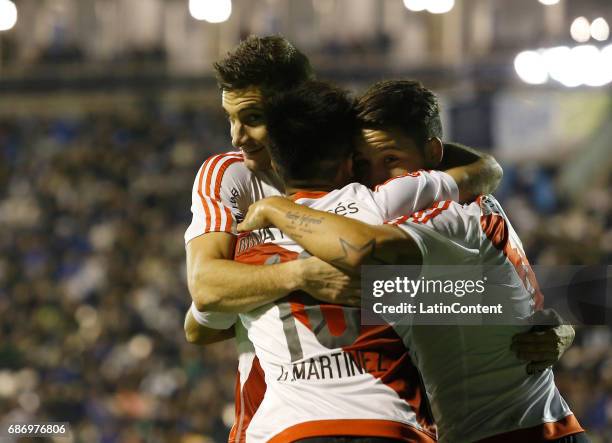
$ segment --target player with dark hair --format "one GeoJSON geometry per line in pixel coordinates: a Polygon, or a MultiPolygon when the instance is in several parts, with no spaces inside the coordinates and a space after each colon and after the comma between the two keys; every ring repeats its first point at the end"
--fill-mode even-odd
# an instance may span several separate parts
{"type": "Polygon", "coordinates": [[[275,139],[269,145],[270,153],[276,160],[276,169],[284,180],[285,185],[292,186],[304,180],[311,184],[315,179],[324,182],[333,178],[338,174],[351,172],[339,169],[343,159],[350,158],[354,150],[354,139],[359,133],[353,100],[349,98],[348,92],[321,82],[312,81],[304,83],[299,89],[300,94],[279,94],[270,98],[267,103],[266,110],[268,132],[274,127],[275,139]],[[317,168],[311,167],[315,161],[317,168]],[[316,131],[309,130],[316,126],[316,131]],[[294,135],[300,133],[300,138],[294,135]]]}
{"type": "Polygon", "coordinates": [[[266,95],[278,91],[292,88],[297,86],[303,81],[314,78],[314,73],[307,57],[285,38],[278,36],[272,36],[260,37],[250,36],[243,41],[225,58],[213,64],[219,87],[225,91],[234,91],[257,87],[266,95]]]}
{"type": "MultiPolygon", "coordinates": [[[[360,96],[356,104],[358,115],[362,128],[362,140],[355,161],[355,169],[361,183],[371,186],[381,183],[390,177],[402,174],[411,169],[435,168],[444,170],[457,165],[469,163],[474,157],[491,158],[486,154],[480,153],[466,146],[449,143],[442,143],[442,128],[438,101],[436,96],[419,82],[410,80],[389,80],[376,83],[360,96]]],[[[483,184],[500,178],[502,173],[500,166],[491,162],[491,167],[481,171],[477,181],[475,180],[467,187],[479,194],[490,192],[483,184]]],[[[460,178],[469,181],[474,175],[470,174],[460,178]]],[[[467,201],[469,196],[462,195],[462,201],[467,201]]]]}
{"type": "MultiPolygon", "coordinates": [[[[530,314],[538,306],[541,295],[519,240],[502,209],[491,195],[481,196],[473,203],[462,205],[449,200],[436,202],[431,208],[398,218],[392,224],[379,227],[396,199],[380,198],[377,193],[398,185],[406,176],[392,178],[374,192],[356,182],[345,186],[348,176],[342,172],[350,167],[351,158],[336,159],[337,173],[322,184],[321,175],[313,172],[328,160],[296,153],[296,148],[309,152],[309,146],[317,137],[326,150],[334,150],[333,144],[338,135],[323,140],[329,131],[318,131],[322,121],[344,130],[347,138],[353,134],[353,128],[342,124],[344,117],[325,114],[321,104],[333,99],[340,103],[336,108],[344,109],[343,97],[319,87],[311,88],[307,83],[296,90],[280,95],[266,107],[273,165],[283,165],[279,170],[295,203],[280,197],[262,200],[252,206],[239,230],[250,230],[273,226],[273,244],[267,252],[262,244],[254,247],[259,255],[271,254],[282,257],[281,247],[297,254],[296,242],[308,252],[348,271],[357,272],[362,263],[423,265],[423,273],[428,277],[433,265],[460,263],[473,266],[496,265],[488,281],[497,296],[512,302],[512,312],[530,314]],[[313,171],[312,178],[294,176],[294,167],[302,171],[305,166],[313,171]],[[310,112],[299,115],[291,111],[296,108],[322,111],[324,115],[315,116],[310,112]],[[337,216],[339,206],[355,209],[337,216]],[[291,140],[299,140],[298,145],[284,145],[291,140]]],[[[517,441],[569,443],[588,442],[583,430],[555,386],[552,370],[548,368],[536,374],[526,374],[522,362],[510,350],[508,344],[512,336],[529,329],[528,323],[510,326],[456,326],[442,327],[420,326],[394,327],[415,354],[432,404],[441,442],[513,442],[517,441]]],[[[369,149],[407,150],[411,156],[401,160],[406,173],[429,162],[427,144],[433,134],[426,131],[436,124],[413,122],[416,131],[391,135],[388,131],[399,130],[394,113],[388,120],[382,119],[375,123],[387,140],[385,145],[376,145],[369,149]],[[390,145],[399,141],[397,135],[411,139],[411,146],[390,145]]],[[[326,351],[311,344],[324,323],[317,324],[305,303],[290,298],[288,311],[306,325],[291,342],[298,349],[308,349],[320,359],[323,352],[337,352],[328,342],[326,351]]],[[[265,321],[270,328],[269,312],[260,310],[242,317],[253,331],[252,338],[265,367],[270,371],[269,358],[273,355],[278,365],[283,355],[268,348],[274,344],[261,335],[259,323],[265,321]]],[[[397,82],[389,89],[402,92],[409,102],[420,101],[425,109],[436,109],[435,95],[421,95],[421,85],[397,82]]],[[[341,318],[347,330],[354,325],[352,308],[344,307],[335,319],[341,318]]],[[[352,350],[351,344],[334,342],[337,347],[352,350]]],[[[361,336],[345,334],[341,336],[348,342],[361,336]]],[[[361,326],[360,334],[369,334],[367,327],[361,326]]],[[[328,157],[345,151],[343,146],[328,157]]],[[[308,359],[305,351],[300,357],[308,359]]]]}
{"type": "Polygon", "coordinates": [[[193,302],[185,318],[185,331],[188,342],[202,344],[211,343],[236,336],[238,355],[238,373],[236,385],[236,419],[230,434],[230,442],[244,441],[249,422],[264,394],[266,386],[252,346],[240,324],[236,324],[236,312],[250,310],[281,297],[294,290],[303,290],[322,299],[349,302],[358,296],[348,276],[317,258],[271,266],[251,266],[233,261],[236,238],[236,223],[240,221],[250,204],[264,197],[282,194],[283,186],[270,168],[270,160],[267,148],[267,132],[263,111],[264,96],[267,92],[295,86],[314,76],[308,58],[281,36],[256,37],[252,36],[243,41],[214,67],[222,94],[222,107],[228,118],[233,146],[240,150],[212,156],[203,163],[196,176],[192,191],[192,221],[185,234],[188,286],[193,302]]]}
{"type": "MultiPolygon", "coordinates": [[[[419,82],[411,80],[384,80],[371,86],[358,98],[356,105],[362,131],[355,159],[355,168],[358,180],[371,186],[394,176],[422,168],[445,169],[453,165],[469,162],[477,152],[466,146],[441,143],[442,132],[438,100],[434,93],[426,88],[419,82]],[[446,149],[453,145],[462,149],[446,149]]],[[[513,348],[521,359],[529,362],[526,370],[530,373],[543,370],[557,362],[565,350],[570,346],[574,336],[574,330],[569,325],[561,325],[539,334],[529,332],[516,335],[513,340],[513,348]],[[555,348],[559,352],[552,352],[555,348]]],[[[484,170],[478,180],[471,183],[469,188],[483,194],[491,192],[479,185],[491,180],[502,171],[492,167],[484,170]]],[[[470,182],[472,174],[461,178],[466,182],[470,182]]],[[[468,197],[460,201],[469,201],[468,197]]]]}
{"type": "MultiPolygon", "coordinates": [[[[266,380],[266,392],[247,430],[247,440],[281,442],[306,441],[352,441],[364,443],[390,441],[435,442],[435,431],[419,376],[401,339],[390,327],[360,327],[360,307],[346,307],[318,301],[304,293],[294,292],[285,297],[239,315],[253,345],[266,380]]],[[[345,91],[323,82],[309,81],[292,90],[269,97],[264,108],[269,135],[269,150],[274,160],[273,164],[293,198],[309,201],[317,199],[331,189],[340,188],[352,179],[351,159],[359,129],[353,101],[345,91]],[[307,193],[295,193],[294,189],[305,189],[307,193]]],[[[373,223],[391,219],[405,211],[413,212],[425,202],[458,197],[457,185],[450,175],[438,170],[399,178],[373,192],[360,184],[337,192],[337,197],[325,209],[356,214],[373,223]]],[[[260,264],[296,261],[302,255],[292,240],[273,229],[239,237],[235,260],[244,263],[260,264]]]]}
{"type": "MultiPolygon", "coordinates": [[[[207,310],[248,309],[297,289],[306,290],[314,295],[332,297],[347,289],[349,279],[338,271],[315,259],[299,264],[253,268],[234,262],[235,224],[240,221],[249,204],[263,197],[282,194],[282,186],[270,167],[270,161],[267,149],[267,133],[263,111],[264,92],[295,86],[313,76],[309,60],[287,40],[279,36],[247,38],[222,60],[215,64],[218,82],[222,92],[222,107],[229,120],[233,146],[240,150],[212,156],[203,163],[194,181],[192,204],[193,220],[185,235],[187,254],[187,268],[189,289],[196,306],[207,310]],[[281,281],[275,278],[280,272],[286,277],[281,281]],[[324,279],[329,282],[325,287],[319,283],[324,279]]],[[[192,342],[205,343],[232,336],[233,315],[210,317],[209,328],[200,328],[189,313],[186,322],[187,339],[192,342]]]]}
{"type": "Polygon", "coordinates": [[[423,146],[432,139],[442,137],[442,128],[439,105],[437,98],[433,92],[425,87],[419,82],[411,80],[389,80],[376,83],[360,96],[358,103],[359,118],[363,125],[372,128],[386,128],[393,127],[402,129],[406,135],[410,136],[418,146],[423,146]]]}

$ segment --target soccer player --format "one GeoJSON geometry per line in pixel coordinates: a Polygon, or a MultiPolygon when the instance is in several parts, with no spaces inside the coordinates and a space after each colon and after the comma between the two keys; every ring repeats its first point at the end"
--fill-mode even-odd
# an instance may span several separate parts
{"type": "MultiPolygon", "coordinates": [[[[281,257],[280,247],[297,252],[293,239],[307,251],[347,270],[357,270],[363,262],[386,263],[423,264],[426,273],[429,265],[460,263],[472,265],[495,264],[498,288],[510,299],[516,312],[532,312],[538,287],[529,271],[529,265],[517,236],[500,206],[492,196],[481,196],[474,203],[463,205],[450,201],[439,202],[427,210],[399,218],[393,225],[373,226],[362,222],[380,223],[385,210],[375,195],[363,186],[351,184],[338,189],[346,179],[351,160],[341,148],[332,149],[343,139],[328,135],[333,129],[323,123],[333,121],[333,115],[324,115],[334,96],[321,87],[303,88],[272,99],[267,108],[271,151],[276,168],[285,181],[287,192],[299,205],[280,197],[263,200],[252,206],[238,230],[250,230],[274,225],[277,250],[270,252],[281,257]],[[355,211],[344,211],[344,217],[336,216],[339,201],[344,208],[353,207],[355,211]],[[323,139],[329,142],[321,148],[312,148],[323,139]],[[282,237],[277,228],[291,237],[282,237]]],[[[418,362],[431,400],[441,442],[589,442],[583,430],[554,385],[554,376],[550,368],[533,375],[526,374],[522,363],[509,349],[508,342],[512,336],[529,326],[444,327],[399,327],[405,341],[418,356],[418,362]]],[[[384,101],[391,109],[394,102],[419,101],[413,94],[426,92],[413,83],[390,82],[373,87],[361,102],[360,115],[365,121],[377,113],[367,105],[384,101]],[[393,91],[393,97],[377,97],[393,91]]],[[[289,299],[296,326],[303,325],[290,341],[298,349],[317,350],[311,338],[328,325],[295,300],[289,299]]],[[[266,371],[274,367],[268,363],[282,361],[283,355],[267,348],[271,345],[257,336],[258,322],[266,320],[267,312],[259,312],[256,317],[245,316],[245,323],[255,330],[252,336],[258,353],[264,357],[266,371]]],[[[418,138],[418,125],[409,136],[413,146],[406,146],[405,168],[420,167],[427,161],[427,137],[418,138]]],[[[399,138],[388,132],[401,114],[401,106],[395,112],[379,118],[372,130],[380,131],[378,140],[399,138]]],[[[350,308],[344,308],[342,317],[350,325],[350,308]]],[[[260,254],[266,253],[262,246],[256,246],[260,254]]],[[[334,125],[339,132],[343,129],[341,125],[334,125]]],[[[396,178],[382,187],[402,179],[396,178]]]]}
{"type": "MultiPolygon", "coordinates": [[[[246,441],[291,442],[323,437],[328,441],[339,439],[363,442],[386,441],[435,442],[435,432],[418,374],[401,339],[390,326],[364,327],[360,326],[360,308],[320,302],[304,293],[294,292],[288,296],[240,315],[240,323],[244,325],[265,376],[266,392],[246,430],[246,441]]],[[[302,90],[312,92],[312,103],[297,102],[292,115],[300,115],[309,136],[284,141],[284,145],[295,148],[297,159],[290,180],[285,181],[290,193],[297,182],[302,184],[309,192],[294,194],[294,198],[316,200],[322,192],[348,183],[352,176],[351,163],[338,161],[351,155],[357,128],[353,104],[345,92],[319,82],[309,82],[302,90]]],[[[361,185],[343,190],[332,200],[326,199],[326,210],[355,215],[368,221],[381,223],[393,217],[405,208],[412,213],[415,199],[424,189],[421,173],[399,178],[373,192],[361,185]]],[[[303,250],[276,229],[269,229],[267,233],[257,232],[239,238],[235,258],[240,263],[271,264],[297,260],[303,250]]],[[[437,195],[459,196],[454,181],[441,172],[430,172],[439,182],[437,195]]],[[[288,118],[288,129],[302,126],[300,119],[288,118]]],[[[302,224],[306,227],[310,221],[303,219],[302,224]]]]}
{"type": "MultiPolygon", "coordinates": [[[[449,165],[465,163],[470,157],[466,158],[472,150],[464,146],[460,149],[450,150],[441,144],[442,132],[438,102],[434,93],[415,81],[404,81],[393,80],[378,82],[370,87],[359,99],[357,105],[362,131],[355,161],[358,181],[371,187],[392,177],[422,168],[433,169],[446,169],[449,165]]],[[[543,370],[556,363],[573,341],[574,331],[570,325],[560,325],[540,333],[526,332],[513,336],[513,349],[519,358],[528,362],[527,372],[531,373],[543,370]]],[[[480,194],[491,193],[483,184],[487,182],[486,177],[482,177],[469,188],[480,194]]],[[[483,174],[495,174],[499,172],[492,168],[481,170],[483,174]]]]}
{"type": "Polygon", "coordinates": [[[222,105],[230,123],[232,143],[239,150],[213,156],[205,161],[195,177],[192,195],[192,222],[185,233],[188,287],[193,300],[192,309],[186,314],[185,329],[188,342],[203,344],[211,343],[235,336],[238,354],[238,371],[236,383],[236,418],[229,437],[230,442],[244,442],[246,428],[264,394],[266,387],[258,360],[241,324],[236,322],[236,314],[214,311],[249,310],[299,289],[324,299],[348,302],[357,295],[346,275],[318,259],[267,266],[250,266],[233,261],[236,236],[235,226],[253,201],[282,192],[282,186],[271,170],[267,144],[267,133],[262,112],[263,96],[271,91],[293,87],[314,76],[308,59],[289,42],[281,37],[271,36],[262,38],[251,37],[242,42],[233,52],[215,66],[219,83],[222,89],[222,105]]]}

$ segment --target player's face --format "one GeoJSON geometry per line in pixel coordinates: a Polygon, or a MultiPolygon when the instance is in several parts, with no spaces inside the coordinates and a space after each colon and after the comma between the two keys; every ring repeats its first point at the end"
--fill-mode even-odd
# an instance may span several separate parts
{"type": "Polygon", "coordinates": [[[256,86],[243,89],[230,91],[222,91],[222,106],[228,118],[231,128],[232,145],[243,152],[246,166],[252,170],[266,170],[270,168],[270,157],[268,151],[268,135],[264,117],[262,92],[256,86]]]}
{"type": "Polygon", "coordinates": [[[418,148],[414,141],[399,130],[384,130],[364,129],[357,141],[357,150],[354,160],[354,170],[356,180],[370,187],[377,185],[393,177],[424,168],[425,164],[425,158],[422,150],[418,148]]]}

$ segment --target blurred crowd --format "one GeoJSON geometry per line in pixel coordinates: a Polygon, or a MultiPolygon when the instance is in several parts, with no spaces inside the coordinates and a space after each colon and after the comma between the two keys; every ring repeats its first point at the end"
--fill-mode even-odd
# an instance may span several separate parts
{"type": "MultiPolygon", "coordinates": [[[[204,443],[225,441],[233,418],[233,401],[236,366],[235,350],[230,342],[204,348],[186,343],[183,333],[183,316],[190,302],[185,282],[183,234],[190,220],[191,188],[197,168],[212,153],[229,149],[227,124],[217,111],[186,109],[167,110],[148,103],[139,110],[72,117],[26,117],[0,119],[0,339],[0,421],[62,421],[71,423],[74,442],[128,443],[151,442],[204,443]]],[[[607,195],[591,197],[580,206],[568,204],[554,190],[555,169],[532,168],[528,170],[508,168],[500,195],[534,263],[559,264],[610,263],[612,236],[607,195]]],[[[589,429],[594,442],[612,442],[612,338],[609,328],[579,328],[575,344],[566,354],[556,370],[558,385],[582,423],[589,429]]]]}

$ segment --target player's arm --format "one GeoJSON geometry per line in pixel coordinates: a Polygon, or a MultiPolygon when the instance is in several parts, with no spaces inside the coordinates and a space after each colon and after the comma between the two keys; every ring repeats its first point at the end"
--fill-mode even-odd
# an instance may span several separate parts
{"type": "Polygon", "coordinates": [[[239,263],[232,260],[236,240],[234,235],[222,232],[211,232],[195,238],[187,244],[187,269],[188,287],[193,301],[198,311],[233,312],[246,312],[276,300],[295,290],[302,289],[304,284],[301,272],[301,263],[296,261],[272,265],[254,265],[239,263]],[[280,274],[284,278],[277,278],[280,274]]]}
{"type": "Polygon", "coordinates": [[[209,326],[202,325],[197,319],[197,314],[194,315],[193,311],[196,307],[192,304],[185,317],[184,328],[186,339],[189,343],[203,345],[219,342],[234,337],[235,333],[234,326],[230,326],[224,329],[215,329],[209,326]]]}
{"type": "Polygon", "coordinates": [[[457,201],[460,193],[455,181],[450,175],[440,171],[426,171],[422,170],[391,178],[381,185],[377,186],[372,196],[384,220],[391,220],[404,215],[428,208],[436,201],[451,200],[457,201]]]}
{"type": "Polygon", "coordinates": [[[236,238],[233,227],[235,220],[232,208],[236,198],[234,190],[245,189],[251,185],[250,173],[241,163],[239,157],[230,155],[212,156],[204,163],[195,179],[192,194],[192,221],[185,235],[187,259],[187,281],[192,300],[197,310],[203,312],[246,312],[276,300],[295,290],[303,290],[314,296],[328,297],[332,299],[339,294],[347,291],[353,283],[349,277],[318,259],[314,258],[272,265],[251,265],[233,261],[236,238]]]}
{"type": "Polygon", "coordinates": [[[281,298],[291,291],[301,287],[300,263],[289,262],[281,264],[265,266],[242,264],[232,260],[235,242],[235,235],[223,232],[209,232],[187,242],[187,270],[188,286],[192,300],[192,306],[186,315],[184,328],[187,341],[193,343],[208,344],[224,340],[233,336],[233,324],[237,318],[236,313],[248,311],[281,298]],[[283,273],[284,279],[276,278],[279,272],[283,273]]]}
{"type": "Polygon", "coordinates": [[[358,272],[361,264],[420,264],[422,260],[420,251],[413,239],[394,226],[388,225],[371,225],[352,219],[327,212],[320,211],[296,204],[290,200],[282,197],[270,197],[251,205],[244,221],[238,225],[238,231],[245,231],[273,225],[288,235],[310,253],[325,261],[349,272],[358,272]]]}
{"type": "Polygon", "coordinates": [[[471,148],[457,143],[444,143],[444,154],[439,169],[444,170],[455,180],[459,189],[459,202],[471,201],[479,195],[491,193],[495,191],[501,181],[503,175],[503,171],[501,167],[494,157],[471,148]]]}
{"type": "Polygon", "coordinates": [[[331,303],[354,304],[358,303],[359,293],[358,284],[349,276],[316,257],[271,265],[254,265],[239,263],[229,259],[233,254],[235,239],[233,235],[225,233],[209,233],[194,239],[187,244],[187,265],[188,287],[194,303],[198,311],[231,312],[237,313],[245,312],[275,301],[296,290],[302,290],[317,298],[331,303]]]}

